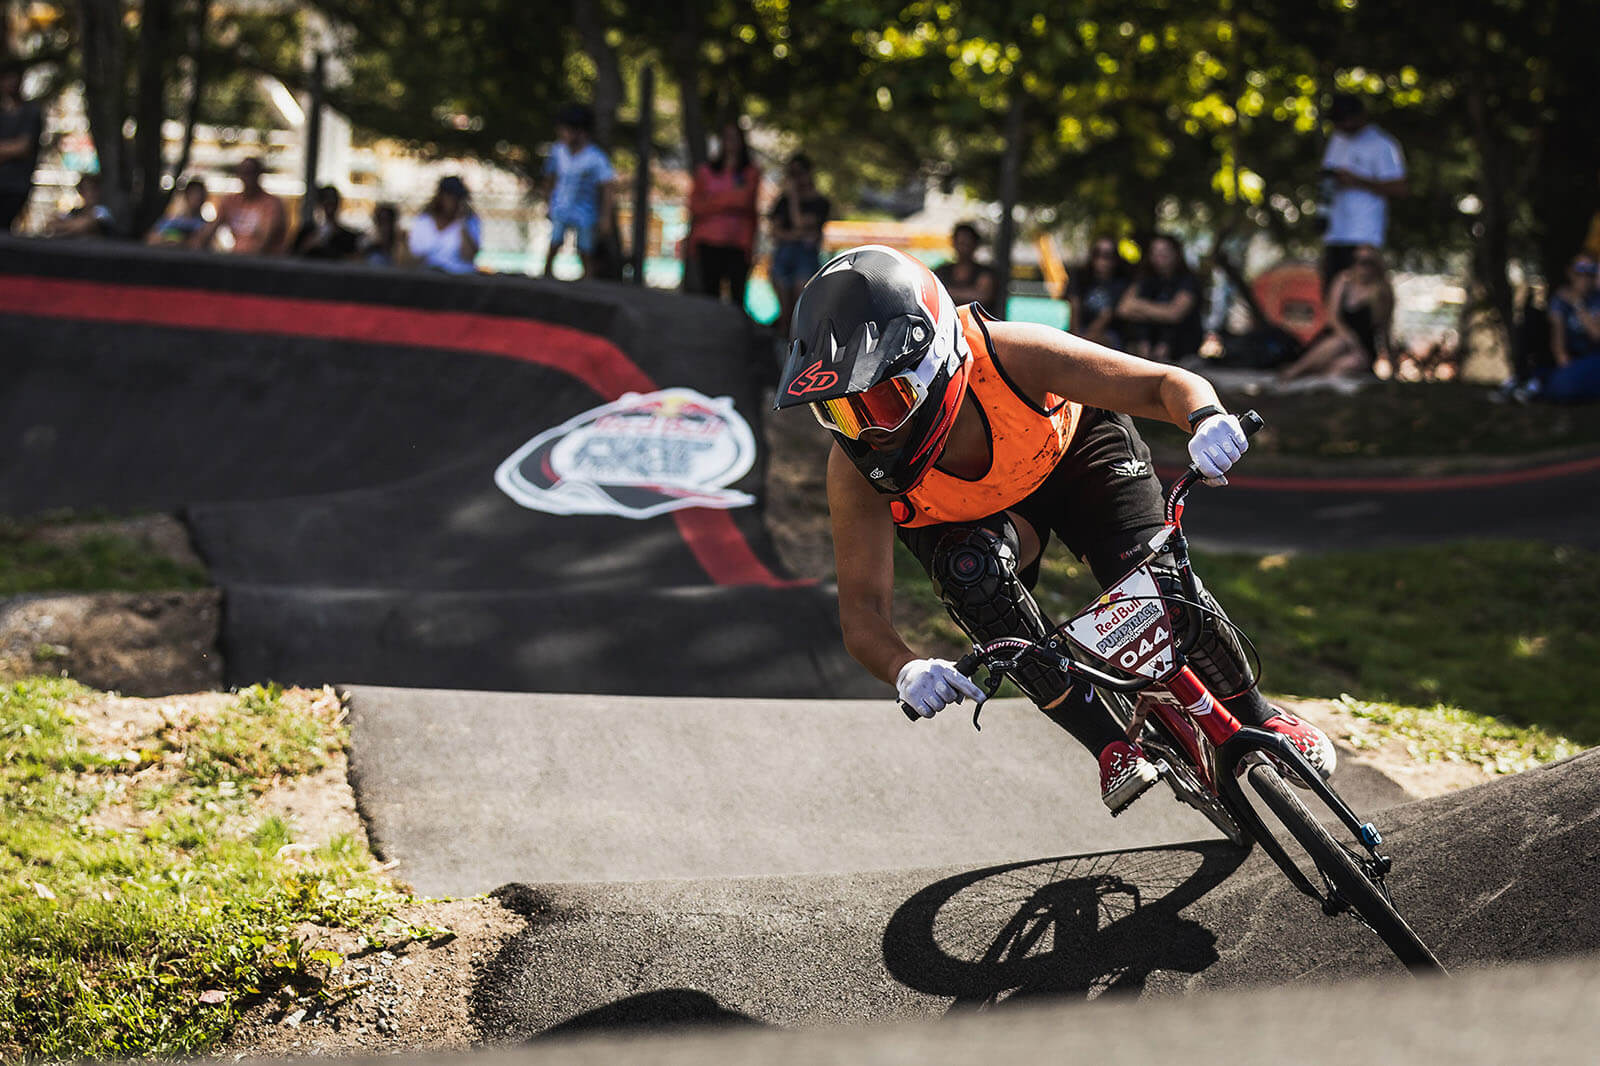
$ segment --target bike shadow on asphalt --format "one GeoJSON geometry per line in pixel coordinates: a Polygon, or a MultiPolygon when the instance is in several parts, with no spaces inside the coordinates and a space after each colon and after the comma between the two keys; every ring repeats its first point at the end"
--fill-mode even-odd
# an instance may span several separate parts
{"type": "Polygon", "coordinates": [[[1181,913],[1229,877],[1247,859],[1247,850],[1219,841],[1034,860],[978,869],[938,880],[907,899],[891,917],[883,937],[884,965],[895,979],[916,991],[952,999],[951,1012],[1047,998],[1094,999],[1106,994],[1138,994],[1154,972],[1197,974],[1219,960],[1214,933],[1181,913]]]}

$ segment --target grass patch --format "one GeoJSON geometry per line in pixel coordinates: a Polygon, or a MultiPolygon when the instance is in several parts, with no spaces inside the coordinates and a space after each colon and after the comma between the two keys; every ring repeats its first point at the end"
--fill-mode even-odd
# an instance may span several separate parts
{"type": "MultiPolygon", "coordinates": [[[[1465,708],[1511,726],[1543,729],[1586,746],[1600,744],[1600,704],[1590,680],[1590,664],[1600,660],[1600,635],[1595,628],[1595,603],[1600,601],[1600,554],[1579,549],[1513,542],[1485,542],[1313,555],[1250,555],[1195,553],[1197,571],[1261,652],[1263,689],[1278,694],[1320,698],[1345,693],[1363,703],[1465,708]]],[[[913,646],[944,655],[960,654],[969,645],[941,608],[918,564],[902,549],[897,556],[897,594],[904,632],[913,646]]],[[[1047,560],[1036,595],[1047,612],[1060,619],[1090,601],[1099,591],[1086,567],[1064,557],[1058,546],[1047,560]]]]}
{"type": "Polygon", "coordinates": [[[208,584],[206,572],[193,566],[185,566],[126,537],[106,532],[88,532],[67,542],[40,537],[40,525],[0,520],[0,597],[47,591],[142,591],[201,588],[208,584]]]}
{"type": "Polygon", "coordinates": [[[406,900],[376,871],[365,845],[345,835],[313,847],[293,843],[293,826],[261,811],[261,798],[276,783],[319,769],[345,743],[341,707],[333,695],[257,687],[240,693],[212,713],[154,715],[131,736],[93,727],[95,693],[69,680],[36,678],[0,687],[0,786],[8,811],[0,827],[0,1060],[21,1062],[172,1057],[201,1053],[224,1035],[242,1008],[266,995],[312,1001],[325,994],[325,978],[344,961],[333,952],[308,948],[297,932],[308,925],[359,929],[377,943],[439,934],[399,924],[394,912],[406,900]]]}
{"type": "Polygon", "coordinates": [[[1578,753],[1583,746],[1540,728],[1511,725],[1493,717],[1442,704],[1424,708],[1362,701],[1345,694],[1335,701],[1342,712],[1342,739],[1358,750],[1379,748],[1391,741],[1399,740],[1412,760],[1423,764],[1458,763],[1473,765],[1492,775],[1516,773],[1578,753]]]}

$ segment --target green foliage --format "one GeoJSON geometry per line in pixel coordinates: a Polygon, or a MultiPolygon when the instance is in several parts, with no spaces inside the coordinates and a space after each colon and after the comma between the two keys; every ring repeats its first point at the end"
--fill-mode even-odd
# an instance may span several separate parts
{"type": "Polygon", "coordinates": [[[257,818],[251,804],[270,778],[304,772],[344,738],[327,707],[262,688],[247,690],[211,723],[169,723],[135,752],[110,751],[85,728],[74,707],[97,695],[65,679],[35,679],[0,688],[0,790],[7,796],[7,816],[0,824],[0,1059],[21,1062],[186,1056],[204,1051],[225,1033],[242,1008],[266,995],[314,1001],[341,960],[335,952],[309,948],[294,933],[304,923],[362,929],[372,940],[386,942],[434,935],[440,931],[410,928],[392,917],[403,898],[372,872],[371,856],[346,837],[314,849],[284,851],[293,829],[279,817],[257,818]],[[263,754],[240,759],[238,744],[256,744],[263,754]]]}
{"type": "Polygon", "coordinates": [[[36,526],[0,520],[0,597],[40,591],[124,590],[131,591],[204,587],[207,583],[205,573],[156,554],[125,537],[107,533],[93,533],[70,542],[42,536],[36,526]]]}

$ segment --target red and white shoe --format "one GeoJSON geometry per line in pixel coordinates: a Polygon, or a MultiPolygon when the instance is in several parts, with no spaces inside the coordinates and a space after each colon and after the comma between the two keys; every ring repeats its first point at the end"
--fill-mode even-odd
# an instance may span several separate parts
{"type": "MultiPolygon", "coordinates": [[[[1336,766],[1337,758],[1335,749],[1325,733],[1313,725],[1280,710],[1262,724],[1262,728],[1288,738],[1325,781],[1330,777],[1336,766]]],[[[1305,788],[1297,775],[1291,773],[1287,776],[1292,783],[1305,788]]]]}
{"type": "Polygon", "coordinates": [[[1139,745],[1120,740],[1109,743],[1101,752],[1099,757],[1100,777],[1103,800],[1113,816],[1117,815],[1159,779],[1159,770],[1144,757],[1143,750],[1139,745]]]}

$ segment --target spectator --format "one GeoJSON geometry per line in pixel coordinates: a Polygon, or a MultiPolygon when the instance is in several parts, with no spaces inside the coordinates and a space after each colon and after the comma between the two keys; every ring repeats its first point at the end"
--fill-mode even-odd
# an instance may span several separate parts
{"type": "Polygon", "coordinates": [[[398,212],[395,206],[389,203],[380,203],[375,206],[372,217],[372,229],[361,238],[358,248],[358,258],[371,265],[388,266],[399,265],[406,250],[406,241],[398,228],[398,212]]]}
{"type": "Polygon", "coordinates": [[[555,259],[564,244],[569,231],[573,234],[582,264],[584,278],[590,277],[596,265],[597,242],[608,237],[613,213],[614,171],[605,153],[592,142],[594,117],[590,108],[580,104],[570,104],[561,110],[557,118],[557,141],[546,160],[543,195],[547,198],[551,237],[543,274],[551,277],[555,259]]]}
{"type": "Polygon", "coordinates": [[[1555,365],[1542,377],[1541,388],[1534,390],[1534,395],[1555,402],[1576,402],[1600,398],[1600,293],[1596,286],[1597,259],[1581,251],[1569,265],[1566,283],[1554,291],[1549,302],[1551,347],[1555,365]]]}
{"type": "Polygon", "coordinates": [[[361,235],[340,224],[338,216],[342,203],[342,197],[336,186],[326,185],[318,188],[313,216],[304,221],[297,232],[292,245],[292,254],[305,258],[343,260],[354,258],[361,235]]]}
{"type": "Polygon", "coordinates": [[[1114,348],[1122,349],[1126,343],[1123,324],[1118,317],[1118,304],[1130,285],[1131,269],[1113,237],[1103,236],[1092,241],[1089,260],[1071,272],[1064,297],[1069,303],[1069,329],[1083,338],[1114,348]]]}
{"type": "Polygon", "coordinates": [[[998,285],[994,269],[977,261],[976,253],[982,242],[979,232],[970,222],[960,222],[952,230],[951,243],[955,258],[936,267],[933,272],[945,286],[957,306],[975,302],[1004,318],[1005,307],[997,307],[998,285]]]}
{"type": "Polygon", "coordinates": [[[37,102],[25,100],[22,95],[22,71],[16,67],[0,68],[0,233],[8,233],[26,206],[31,195],[33,179],[43,128],[43,113],[37,102]]]}
{"type": "Polygon", "coordinates": [[[173,201],[170,213],[151,229],[146,238],[146,245],[195,249],[204,247],[198,243],[209,222],[204,216],[204,209],[208,201],[208,191],[204,180],[199,177],[191,177],[183,186],[179,195],[173,201]]]}
{"type": "Polygon", "coordinates": [[[209,247],[219,230],[226,229],[232,241],[230,251],[236,254],[278,255],[284,253],[288,234],[288,216],[283,203],[275,196],[265,190],[260,181],[266,168],[259,158],[248,157],[235,166],[234,172],[243,185],[241,192],[227,196],[221,202],[216,216],[202,232],[198,242],[200,247],[209,247]]]}
{"type": "Polygon", "coordinates": [[[435,194],[410,228],[408,243],[410,256],[424,267],[453,274],[474,273],[474,262],[481,245],[482,235],[481,221],[471,209],[469,190],[458,176],[450,175],[440,179],[435,194]]]}
{"type": "Polygon", "coordinates": [[[698,291],[721,300],[726,282],[728,301],[743,312],[757,226],[760,171],[752,162],[741,127],[731,120],[724,124],[714,155],[695,170],[689,202],[690,224],[688,242],[697,267],[698,291]]]}
{"type": "Polygon", "coordinates": [[[1335,277],[1328,294],[1329,324],[1302,355],[1279,373],[1279,380],[1286,381],[1312,376],[1337,377],[1372,373],[1386,379],[1396,372],[1390,338],[1394,299],[1379,249],[1371,244],[1357,247],[1351,265],[1335,277]]]}
{"type": "Polygon", "coordinates": [[[48,222],[45,231],[45,236],[61,238],[87,238],[109,236],[116,232],[115,220],[109,209],[101,203],[102,180],[98,174],[84,173],[78,176],[77,191],[80,202],[78,206],[48,222]]]}
{"type": "Polygon", "coordinates": [[[1328,142],[1321,163],[1327,213],[1322,270],[1324,289],[1331,288],[1332,280],[1350,264],[1360,246],[1369,245],[1382,250],[1385,244],[1389,200],[1407,195],[1408,187],[1404,156],[1398,142],[1372,122],[1360,97],[1342,93],[1334,95],[1328,115],[1335,129],[1328,142]]]}
{"type": "Polygon", "coordinates": [[[1127,351],[1160,362],[1175,362],[1197,353],[1201,343],[1201,313],[1199,288],[1185,260],[1181,243],[1171,235],[1159,234],[1151,239],[1139,279],[1126,290],[1117,305],[1117,315],[1122,320],[1127,351]]]}
{"type": "Polygon", "coordinates": [[[779,314],[772,326],[781,337],[787,338],[793,309],[801,288],[819,268],[823,230],[831,211],[830,200],[819,193],[815,185],[812,163],[805,154],[797,154],[790,159],[785,168],[782,191],[768,213],[773,244],[770,268],[770,278],[779,301],[779,314]]]}

